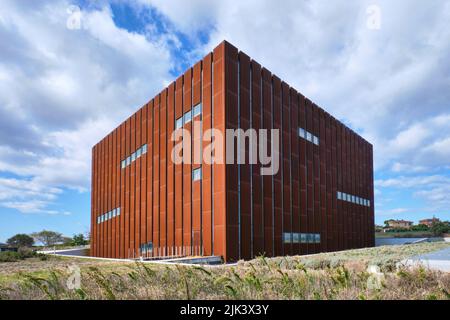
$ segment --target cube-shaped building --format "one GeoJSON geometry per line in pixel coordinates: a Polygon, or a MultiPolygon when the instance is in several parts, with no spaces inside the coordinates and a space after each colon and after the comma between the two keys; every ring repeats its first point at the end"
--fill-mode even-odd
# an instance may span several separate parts
{"type": "Polygon", "coordinates": [[[197,256],[220,256],[228,262],[262,256],[298,255],[374,246],[373,148],[371,144],[235,47],[224,41],[94,146],[92,152],[92,191],[91,256],[114,258],[151,258],[197,256]],[[262,161],[261,152],[271,156],[271,164],[262,161]],[[172,156],[181,148],[182,163],[172,156]],[[206,149],[213,156],[212,161],[204,157],[206,149]],[[266,128],[267,146],[261,143],[266,128]],[[256,149],[250,146],[257,138],[256,149]],[[217,143],[221,135],[224,143],[217,143]]]}

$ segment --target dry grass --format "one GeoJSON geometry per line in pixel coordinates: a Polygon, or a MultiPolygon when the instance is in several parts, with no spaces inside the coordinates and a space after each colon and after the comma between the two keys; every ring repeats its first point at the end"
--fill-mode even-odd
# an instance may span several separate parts
{"type": "Polygon", "coordinates": [[[240,262],[235,266],[223,266],[211,268],[133,263],[123,263],[84,259],[52,257],[49,261],[34,261],[0,264],[0,298],[5,299],[197,299],[201,300],[210,299],[450,299],[450,274],[428,270],[421,268],[411,269],[395,267],[395,263],[411,255],[432,251],[449,245],[432,243],[404,246],[375,248],[323,254],[307,257],[296,257],[267,259],[262,257],[248,262],[240,262]],[[77,264],[81,270],[81,288],[74,290],[67,289],[67,281],[69,274],[67,266],[77,264]],[[383,272],[379,285],[374,288],[369,285],[372,275],[366,271],[370,264],[378,264],[383,272]]]}

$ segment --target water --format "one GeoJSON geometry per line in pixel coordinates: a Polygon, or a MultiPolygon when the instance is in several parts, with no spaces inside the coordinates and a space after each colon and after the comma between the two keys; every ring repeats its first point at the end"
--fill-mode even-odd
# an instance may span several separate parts
{"type": "Polygon", "coordinates": [[[408,244],[415,242],[419,240],[426,239],[424,238],[376,238],[375,241],[375,246],[395,245],[399,245],[408,244]]]}

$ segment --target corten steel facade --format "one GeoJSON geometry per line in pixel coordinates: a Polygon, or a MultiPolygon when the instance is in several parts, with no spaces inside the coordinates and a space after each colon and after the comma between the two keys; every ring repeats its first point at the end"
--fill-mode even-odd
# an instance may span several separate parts
{"type": "MultiPolygon", "coordinates": [[[[252,258],[263,253],[269,256],[304,254],[374,246],[374,232],[373,146],[294,89],[227,42],[223,42],[196,64],[93,147],[91,252],[93,256],[117,258],[199,255],[220,255],[227,261],[252,258]],[[260,176],[260,164],[174,164],[170,156],[175,144],[170,138],[178,119],[201,102],[201,114],[194,118],[201,121],[203,133],[210,128],[219,129],[225,136],[225,130],[235,128],[280,129],[280,169],[275,176],[260,176]],[[192,180],[193,170],[201,167],[201,180],[192,180]],[[134,159],[126,161],[133,153],[134,159]]],[[[198,144],[205,146],[211,142],[192,138],[193,148],[198,144]]],[[[192,121],[182,127],[193,132],[192,121]]]]}

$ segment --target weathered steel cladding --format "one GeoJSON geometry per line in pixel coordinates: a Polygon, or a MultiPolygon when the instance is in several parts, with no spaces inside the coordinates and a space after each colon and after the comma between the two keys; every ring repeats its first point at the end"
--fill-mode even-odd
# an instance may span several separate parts
{"type": "MultiPolygon", "coordinates": [[[[261,254],[269,256],[304,254],[370,246],[374,246],[374,230],[373,149],[370,144],[244,53],[227,43],[223,42],[98,143],[92,149],[91,254],[95,256],[118,258],[139,257],[141,245],[152,241],[155,250],[149,255],[222,255],[226,261],[252,258],[261,254]],[[191,134],[192,148],[183,155],[193,160],[213,139],[203,140],[200,134],[213,128],[221,131],[224,136],[226,129],[279,129],[279,172],[265,177],[260,174],[261,164],[249,164],[250,154],[248,145],[241,159],[245,157],[246,164],[174,164],[171,155],[174,145],[186,137],[173,142],[171,138],[176,120],[202,102],[201,126],[196,128],[192,121],[184,126],[191,134]],[[321,243],[304,243],[284,240],[283,234],[300,234],[321,234],[321,243]],[[338,190],[370,200],[370,208],[336,199],[338,190]],[[145,143],[148,151],[128,166],[121,168],[121,162],[145,143]],[[299,126],[320,138],[320,144],[316,145],[299,137],[299,126]],[[120,207],[121,215],[98,224],[98,216],[120,207]],[[202,167],[202,180],[192,181],[192,170],[202,167]]],[[[223,143],[223,154],[229,152],[223,143]]],[[[238,160],[237,146],[234,159],[238,160]]]]}

